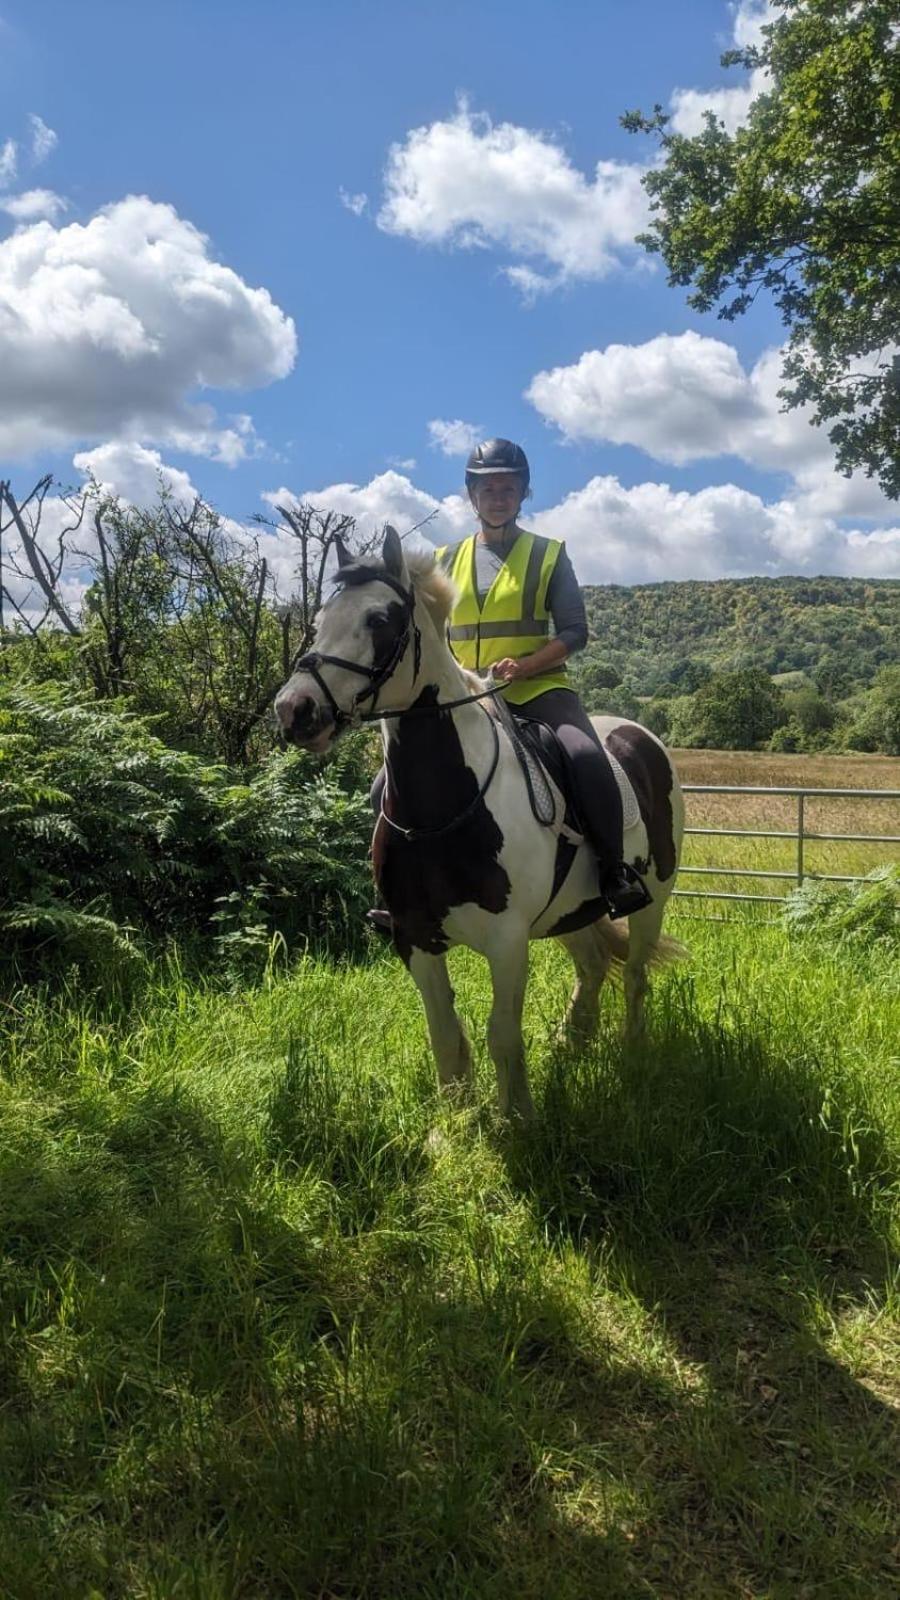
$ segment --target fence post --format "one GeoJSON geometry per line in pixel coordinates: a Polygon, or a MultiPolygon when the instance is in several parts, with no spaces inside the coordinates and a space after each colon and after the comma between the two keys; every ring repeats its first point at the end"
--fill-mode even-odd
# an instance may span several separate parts
{"type": "Polygon", "coordinates": [[[798,796],[798,812],[797,819],[798,839],[797,862],[797,876],[798,886],[802,886],[804,878],[804,812],[805,792],[801,792],[798,796]]]}

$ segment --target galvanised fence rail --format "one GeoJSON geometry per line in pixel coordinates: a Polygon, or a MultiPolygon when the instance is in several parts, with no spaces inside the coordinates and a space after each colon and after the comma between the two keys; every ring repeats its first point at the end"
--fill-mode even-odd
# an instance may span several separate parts
{"type": "MultiPolygon", "coordinates": [[[[900,800],[900,790],[839,788],[682,784],[685,795],[696,794],[789,797],[796,799],[796,826],[792,829],[750,829],[692,826],[685,826],[686,835],[793,840],[796,844],[796,868],[791,871],[738,867],[681,865],[678,874],[746,879],[779,880],[797,887],[807,878],[831,882],[857,882],[860,875],[811,872],[805,868],[804,847],[807,841],[900,844],[900,834],[826,833],[809,831],[805,825],[805,803],[807,799],[900,800]]],[[[737,901],[764,904],[782,904],[785,895],[752,894],[733,891],[675,888],[674,895],[690,899],[737,901]]]]}

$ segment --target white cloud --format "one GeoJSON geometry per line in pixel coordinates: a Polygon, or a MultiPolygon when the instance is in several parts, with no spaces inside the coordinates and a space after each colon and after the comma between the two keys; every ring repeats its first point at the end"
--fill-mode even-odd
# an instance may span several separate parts
{"type": "Polygon", "coordinates": [[[20,194],[0,199],[0,209],[12,216],[15,221],[28,223],[42,219],[53,221],[68,207],[68,202],[53,191],[39,188],[26,191],[20,194]]]}
{"type": "Polygon", "coordinates": [[[104,492],[118,497],[133,505],[146,506],[155,504],[162,484],[181,503],[192,503],[197,493],[188,474],[163,462],[159,453],[134,442],[109,441],[91,450],[78,453],[73,457],[73,466],[87,479],[94,479],[104,492]]]}
{"type": "Polygon", "coordinates": [[[244,420],[222,429],[211,406],[193,403],[189,398],[198,388],[250,388],[286,376],[294,363],[297,341],[293,322],[276,306],[265,289],[251,288],[235,272],[211,258],[206,237],[168,206],[136,195],[102,209],[87,224],[73,223],[58,229],[45,221],[20,229],[0,243],[0,361],[5,377],[0,393],[0,450],[11,457],[109,436],[167,443],[232,462],[255,448],[244,420]]]}
{"type": "Polygon", "coordinates": [[[341,203],[356,216],[364,215],[368,207],[368,196],[364,193],[349,193],[342,185],[338,191],[341,203]]]}
{"type": "MultiPolygon", "coordinates": [[[[751,104],[768,86],[768,74],[762,69],[753,69],[746,84],[707,90],[676,89],[671,96],[671,131],[690,137],[704,131],[704,113],[711,110],[732,134],[746,122],[751,104]]],[[[762,27],[777,20],[780,12],[766,0],[741,0],[735,11],[733,30],[733,43],[737,48],[760,47],[764,44],[762,27]]]]}
{"type": "Polygon", "coordinates": [[[39,165],[51,154],[58,142],[58,137],[54,130],[47,125],[39,115],[31,113],[29,119],[32,130],[32,140],[31,157],[34,164],[39,165]]]}
{"type": "Polygon", "coordinates": [[[0,148],[0,186],[4,187],[14,182],[17,176],[18,164],[18,147],[15,140],[8,138],[0,148]]]}
{"type": "Polygon", "coordinates": [[[586,351],[575,364],[537,373],[527,391],[527,397],[544,418],[557,424],[568,438],[603,440],[637,445],[658,459],[678,464],[705,456],[721,455],[732,446],[732,438],[753,419],[754,405],[749,383],[733,348],[721,341],[690,332],[675,336],[663,334],[641,345],[612,344],[603,350],[586,351]]]}
{"type": "Polygon", "coordinates": [[[484,435],[484,431],[481,425],[474,425],[458,419],[452,420],[434,419],[428,422],[428,430],[431,444],[447,456],[467,456],[484,435]]]}
{"type": "Polygon", "coordinates": [[[883,529],[874,534],[840,528],[832,519],[811,515],[790,499],[766,504],[760,497],[729,483],[695,492],[674,491],[664,483],[647,482],[627,489],[613,476],[594,478],[558,505],[532,518],[536,531],[565,539],[581,583],[632,583],[796,573],[900,577],[900,528],[883,529]]]}
{"type": "Polygon", "coordinates": [[[567,438],[635,445],[657,460],[676,465],[733,454],[758,469],[786,472],[795,480],[791,500],[812,516],[858,516],[883,519],[894,511],[875,483],[858,473],[848,481],[834,470],[834,452],[824,428],[812,427],[810,406],[784,411],[777,392],[782,382],[782,351],[766,350],[749,372],[744,370],[733,347],[719,340],[688,331],[678,336],[663,334],[641,345],[610,345],[605,350],[585,352],[576,364],[538,373],[525,393],[544,418],[556,424],[567,438]]]}
{"type": "Polygon", "coordinates": [[[493,124],[488,116],[471,112],[463,101],[454,117],[412,130],[403,142],[392,145],[386,167],[384,200],[376,221],[384,231],[412,238],[421,243],[458,248],[496,248],[545,263],[552,273],[523,273],[512,266],[513,281],[528,294],[575,279],[599,278],[619,264],[622,252],[634,250],[634,236],[648,220],[647,200],[640,181],[644,169],[635,164],[599,160],[591,179],[574,167],[563,149],[547,136],[510,123],[493,124]]]}
{"type": "Polygon", "coordinates": [[[473,529],[473,515],[468,501],[462,495],[451,495],[439,500],[414,485],[408,477],[392,470],[376,476],[366,486],[350,483],[334,484],[315,490],[306,490],[298,494],[286,488],[266,492],[262,498],[273,507],[303,503],[351,516],[357,521],[361,533],[368,535],[378,530],[387,522],[392,523],[402,535],[432,517],[424,531],[428,539],[438,544],[460,538],[473,529]]]}
{"type": "MultiPolygon", "coordinates": [[[[613,475],[595,477],[554,506],[526,517],[525,526],[567,542],[580,583],[628,583],[794,573],[879,576],[900,576],[900,527],[885,527],[874,533],[842,529],[835,520],[794,497],[766,503],[761,497],[730,483],[693,493],[674,490],[666,483],[648,482],[627,488],[613,475]]],[[[434,511],[435,518],[422,532],[433,543],[455,542],[474,530],[471,509],[461,495],[438,500],[395,471],[377,476],[366,485],[336,484],[296,496],[286,487],[262,496],[272,506],[302,501],[356,517],[362,533],[373,534],[389,521],[403,533],[434,511]]],[[[282,582],[289,585],[290,548],[285,544],[282,582]]],[[[279,559],[276,543],[267,553],[275,569],[279,559]]]]}

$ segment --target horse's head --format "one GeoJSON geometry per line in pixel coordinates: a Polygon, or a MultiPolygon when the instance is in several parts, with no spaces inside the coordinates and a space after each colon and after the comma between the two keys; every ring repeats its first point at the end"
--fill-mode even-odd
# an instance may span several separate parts
{"type": "Polygon", "coordinates": [[[275,697],[275,710],[285,738],[317,753],[324,751],[356,714],[404,704],[409,699],[418,669],[419,632],[414,619],[415,596],[398,534],[390,525],[386,530],[380,561],[356,561],[338,539],[336,590],[316,618],[315,649],[297,663],[296,671],[275,697]]]}

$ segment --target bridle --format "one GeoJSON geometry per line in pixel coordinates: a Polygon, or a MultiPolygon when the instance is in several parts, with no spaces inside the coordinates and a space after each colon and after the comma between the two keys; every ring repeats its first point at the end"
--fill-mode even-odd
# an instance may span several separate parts
{"type": "Polygon", "coordinates": [[[421,632],[414,619],[415,596],[412,589],[407,590],[389,574],[379,572],[377,580],[393,589],[401,599],[405,613],[405,624],[387,661],[379,667],[369,667],[336,656],[315,651],[309,652],[295,662],[293,672],[304,671],[313,678],[328,702],[336,730],[340,731],[367,722],[448,711],[498,694],[504,685],[495,682],[484,690],[447,702],[438,702],[424,706],[413,705],[397,709],[376,710],[374,703],[380,691],[387,683],[400,665],[412,635],[414,648],[413,681],[418,677],[421,664],[421,632]],[[370,683],[355,696],[348,712],[340,708],[319,670],[324,665],[333,665],[368,678],[370,683]],[[373,701],[372,709],[366,712],[358,709],[370,697],[373,701]]]}
{"type": "MultiPolygon", "coordinates": [[[[323,693],[331,710],[336,732],[365,723],[400,717],[444,712],[497,695],[503,686],[497,682],[484,690],[449,702],[438,702],[423,706],[414,705],[395,710],[377,710],[375,706],[379,692],[389,681],[402,661],[412,636],[414,652],[414,683],[418,676],[421,664],[421,633],[414,617],[415,595],[389,574],[379,571],[377,580],[391,588],[399,596],[404,608],[405,620],[389,658],[379,667],[369,667],[332,655],[314,651],[308,653],[295,662],[294,671],[308,672],[323,693]],[[366,677],[370,681],[354,698],[349,712],[340,708],[319,669],[328,664],[366,677]],[[360,709],[371,698],[373,706],[367,712],[360,709]]],[[[389,826],[408,840],[440,837],[456,830],[472,815],[486,794],[495,774],[499,760],[500,744],[496,718],[490,717],[494,741],[493,757],[488,774],[472,802],[446,825],[436,829],[406,828],[397,823],[386,813],[387,775],[381,802],[381,817],[389,826]]]]}
{"type": "Polygon", "coordinates": [[[414,680],[418,675],[421,663],[421,633],[414,619],[414,593],[387,573],[378,573],[378,580],[394,590],[400,598],[405,612],[405,620],[389,658],[379,667],[370,667],[332,655],[311,651],[296,661],[294,671],[304,671],[312,677],[325,697],[331,710],[335,727],[338,732],[364,721],[379,720],[383,714],[375,710],[375,702],[380,691],[394,674],[403,658],[412,635],[414,647],[414,680]],[[326,665],[332,665],[368,678],[370,683],[354,697],[349,713],[340,708],[319,669],[326,665]],[[370,698],[374,704],[368,713],[358,710],[370,698]]]}

